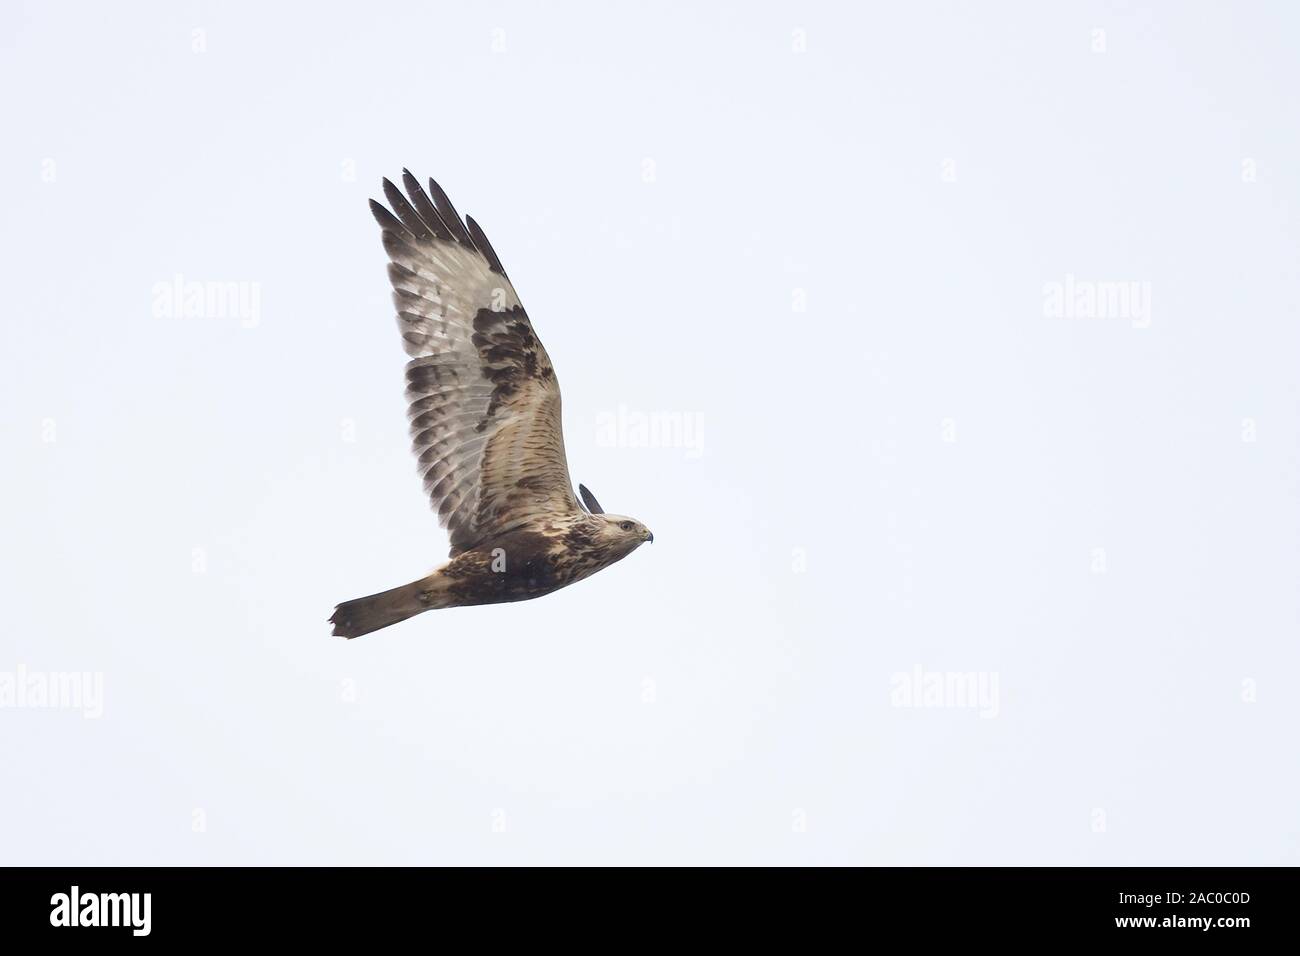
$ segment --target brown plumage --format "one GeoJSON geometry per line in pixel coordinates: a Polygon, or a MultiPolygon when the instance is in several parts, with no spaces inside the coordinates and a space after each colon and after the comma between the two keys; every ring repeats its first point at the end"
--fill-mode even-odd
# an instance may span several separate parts
{"type": "Polygon", "coordinates": [[[584,510],[573,491],[564,451],[559,384],[550,360],[486,236],[473,218],[464,223],[441,188],[430,179],[428,193],[404,170],[405,195],[386,178],[382,186],[391,209],[371,200],[371,210],[381,227],[403,344],[408,355],[406,390],[414,449],[430,502],[450,537],[450,561],[424,578],[398,588],[339,604],[331,618],[334,634],[352,638],[436,608],[527,600],[571,584],[626,556],[654,536],[635,519],[604,514],[589,491],[582,487],[584,510]]]}

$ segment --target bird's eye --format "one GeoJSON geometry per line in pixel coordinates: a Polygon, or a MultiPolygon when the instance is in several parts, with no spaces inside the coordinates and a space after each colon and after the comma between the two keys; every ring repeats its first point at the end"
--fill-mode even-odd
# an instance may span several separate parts
{"type": "Polygon", "coordinates": [[[620,528],[624,531],[631,531],[633,527],[632,522],[628,521],[624,521],[620,523],[620,528]]]}

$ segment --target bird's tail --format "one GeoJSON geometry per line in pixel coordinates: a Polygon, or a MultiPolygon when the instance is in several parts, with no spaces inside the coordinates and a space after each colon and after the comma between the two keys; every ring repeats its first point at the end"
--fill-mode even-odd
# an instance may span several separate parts
{"type": "Polygon", "coordinates": [[[332,634],[350,639],[387,627],[427,610],[447,606],[443,601],[443,579],[436,573],[423,579],[386,591],[342,603],[336,607],[330,621],[334,626],[332,634]]]}

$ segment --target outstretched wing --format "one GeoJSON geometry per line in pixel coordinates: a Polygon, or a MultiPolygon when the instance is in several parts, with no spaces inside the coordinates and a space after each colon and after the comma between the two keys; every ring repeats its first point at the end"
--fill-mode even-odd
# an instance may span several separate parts
{"type": "Polygon", "coordinates": [[[385,178],[383,190],[393,211],[372,200],[371,208],[382,229],[404,348],[412,358],[405,369],[413,445],[431,502],[450,537],[452,557],[540,516],[577,510],[563,446],[560,391],[553,367],[494,251],[472,217],[463,222],[440,187],[430,179],[428,194],[408,171],[403,174],[406,196],[385,178]]]}

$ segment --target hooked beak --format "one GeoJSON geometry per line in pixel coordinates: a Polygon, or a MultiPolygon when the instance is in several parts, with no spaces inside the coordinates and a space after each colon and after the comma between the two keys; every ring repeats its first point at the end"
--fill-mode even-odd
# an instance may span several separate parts
{"type": "Polygon", "coordinates": [[[648,543],[654,543],[654,536],[652,532],[647,531],[647,537],[646,539],[648,543]]]}

